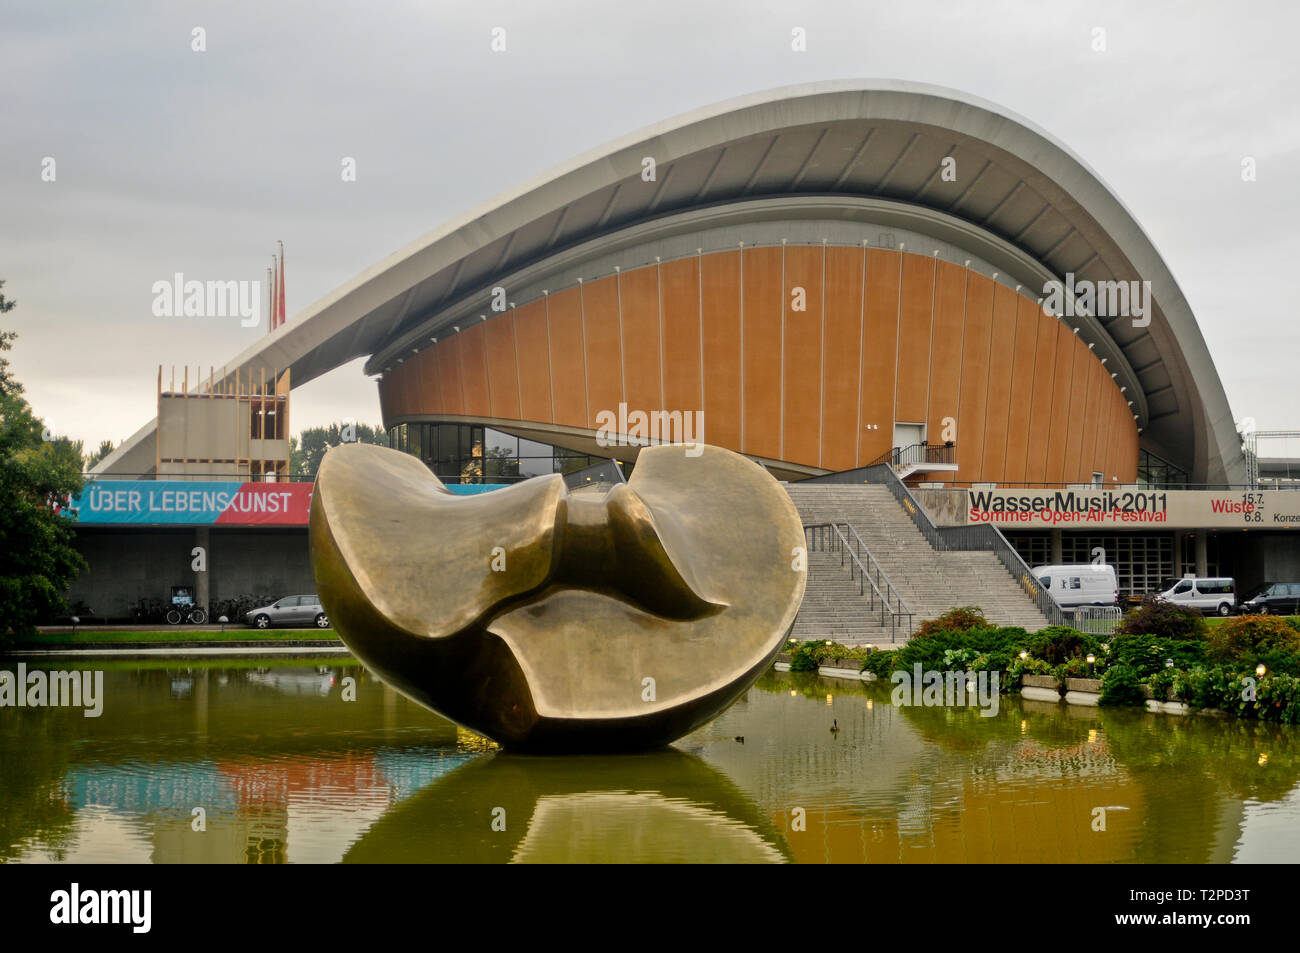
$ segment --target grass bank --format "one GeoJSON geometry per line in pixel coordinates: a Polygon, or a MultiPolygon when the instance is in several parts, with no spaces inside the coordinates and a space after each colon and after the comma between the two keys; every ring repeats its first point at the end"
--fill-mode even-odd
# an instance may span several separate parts
{"type": "Polygon", "coordinates": [[[239,627],[229,627],[225,631],[188,628],[179,626],[155,630],[107,630],[99,629],[70,632],[41,633],[31,638],[22,640],[22,646],[43,647],[74,644],[195,643],[261,642],[274,643],[286,641],[335,641],[339,638],[332,629],[270,629],[262,630],[239,627]]]}

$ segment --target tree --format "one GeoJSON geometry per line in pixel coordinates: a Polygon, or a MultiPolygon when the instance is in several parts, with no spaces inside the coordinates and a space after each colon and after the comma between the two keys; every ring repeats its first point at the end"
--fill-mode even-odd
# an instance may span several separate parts
{"type": "MultiPolygon", "coordinates": [[[[0,641],[11,633],[20,637],[33,635],[37,623],[67,609],[62,598],[72,580],[87,566],[74,544],[75,536],[70,519],[59,512],[69,497],[82,491],[81,455],[72,442],[64,438],[48,439],[43,421],[36,417],[22,394],[22,385],[12,378],[3,352],[11,350],[15,332],[0,332],[0,567],[0,641]]],[[[0,314],[12,310],[14,303],[0,296],[0,314]]]]}
{"type": "Polygon", "coordinates": [[[88,471],[105,458],[115,449],[114,443],[110,440],[103,440],[95,451],[84,455],[84,469],[88,471]]]}
{"type": "Polygon", "coordinates": [[[388,436],[381,426],[346,423],[333,423],[328,427],[307,428],[290,440],[290,469],[292,473],[314,478],[325,453],[330,448],[345,442],[355,442],[388,446],[388,436]]]}

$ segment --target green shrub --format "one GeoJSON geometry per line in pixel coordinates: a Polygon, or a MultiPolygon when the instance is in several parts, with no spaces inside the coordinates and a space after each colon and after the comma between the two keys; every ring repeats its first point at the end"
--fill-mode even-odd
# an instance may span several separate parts
{"type": "Polygon", "coordinates": [[[1102,680],[1102,692],[1098,704],[1106,706],[1144,705],[1145,696],[1142,690],[1142,680],[1138,672],[1128,665],[1112,665],[1104,674],[1102,680]]]}
{"type": "Polygon", "coordinates": [[[814,642],[805,642],[796,646],[791,654],[790,671],[797,672],[816,671],[820,665],[813,654],[814,642]]]}
{"type": "Polygon", "coordinates": [[[1003,691],[1018,690],[1020,686],[1020,681],[1024,675],[1053,675],[1052,666],[1044,660],[1035,658],[1020,659],[1016,656],[1007,666],[1003,686],[1003,691]]]}
{"type": "Polygon", "coordinates": [[[1222,664],[1243,664],[1250,669],[1262,662],[1272,672],[1295,675],[1300,674],[1300,633],[1284,619],[1273,616],[1247,615],[1230,619],[1215,627],[1209,636],[1206,657],[1210,662],[1222,664]]]}
{"type": "Polygon", "coordinates": [[[1258,717],[1262,720],[1275,720],[1285,724],[1300,724],[1300,678],[1284,674],[1264,678],[1259,681],[1255,706],[1258,717]]]}
{"type": "Polygon", "coordinates": [[[913,637],[922,637],[939,632],[961,632],[970,630],[992,628],[979,607],[965,606],[952,608],[935,619],[923,621],[913,637]]]}
{"type": "Polygon", "coordinates": [[[791,672],[815,671],[822,665],[834,659],[865,659],[871,650],[868,646],[850,647],[828,640],[808,640],[800,643],[792,642],[787,645],[791,655],[791,672]]]}
{"type": "Polygon", "coordinates": [[[1050,626],[1031,634],[1026,635],[1024,645],[1031,655],[1045,659],[1049,664],[1060,665],[1072,658],[1083,658],[1090,652],[1100,657],[1104,648],[1104,642],[1096,636],[1087,635],[1069,626],[1050,626]]]}
{"type": "Polygon", "coordinates": [[[1145,635],[1184,640],[1205,638],[1207,628],[1204,618],[1198,610],[1186,609],[1148,595],[1140,605],[1129,611],[1117,628],[1117,634],[1134,635],[1145,635]]]}
{"type": "Polygon", "coordinates": [[[891,673],[895,670],[897,663],[897,651],[891,650],[878,650],[870,653],[862,660],[861,671],[873,673],[877,678],[888,679],[891,673]]]}
{"type": "Polygon", "coordinates": [[[1133,668],[1143,677],[1165,670],[1166,659],[1173,659],[1175,669],[1189,669],[1204,663],[1206,643],[1198,639],[1178,639],[1145,634],[1115,634],[1109,646],[1108,665],[1122,664],[1133,668]]]}
{"type": "Polygon", "coordinates": [[[1147,685],[1152,691],[1154,698],[1162,702],[1167,700],[1171,689],[1174,689],[1177,681],[1177,673],[1175,669],[1162,669],[1147,676],[1147,685]]]}
{"type": "Polygon", "coordinates": [[[1053,673],[1059,679],[1072,678],[1092,678],[1095,668],[1090,667],[1084,658],[1075,657],[1069,659],[1065,662],[1054,667],[1053,673]]]}

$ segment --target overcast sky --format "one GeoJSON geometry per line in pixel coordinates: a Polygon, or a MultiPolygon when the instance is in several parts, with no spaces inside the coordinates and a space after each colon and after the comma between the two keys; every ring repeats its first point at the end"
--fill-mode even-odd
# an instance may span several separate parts
{"type": "MultiPolygon", "coordinates": [[[[36,411],[59,432],[95,444],[127,437],[154,415],[157,366],[221,364],[266,332],[230,318],[155,318],[152,285],[181,271],[189,278],[262,280],[277,238],[286,242],[289,316],[444,221],[580,152],[662,119],[743,93],[827,78],[889,77],[949,86],[1000,104],[1053,133],[1101,175],[1142,224],[1174,273],[1197,316],[1237,419],[1253,416],[1261,429],[1299,428],[1300,316],[1294,310],[1300,189],[1300,59],[1295,53],[1300,10],[1295,3],[1179,3],[675,2],[239,2],[0,2],[0,278],[19,307],[0,322],[21,332],[11,361],[36,411]],[[358,181],[341,182],[340,161],[355,156],[358,181]],[[490,50],[493,27],[505,28],[506,52],[490,50]],[[791,51],[794,27],[806,30],[807,52],[791,51]],[[1257,182],[1242,182],[1241,162],[1256,159],[1257,182]],[[206,33],[206,53],[192,50],[194,28],[206,33]],[[55,182],[42,181],[44,158],[55,159],[55,182]],[[1097,27],[1105,29],[1105,52],[1092,50],[1097,27]]],[[[356,362],[294,391],[294,429],[348,417],[378,422],[377,393],[356,362]]]]}

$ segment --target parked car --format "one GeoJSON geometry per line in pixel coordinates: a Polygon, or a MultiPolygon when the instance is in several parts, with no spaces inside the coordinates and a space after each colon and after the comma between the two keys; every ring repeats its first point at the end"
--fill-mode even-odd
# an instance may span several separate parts
{"type": "Polygon", "coordinates": [[[1087,564],[1046,565],[1035,567],[1031,570],[1033,575],[1063,608],[1086,606],[1115,606],[1118,601],[1117,576],[1113,565],[1087,564]]]}
{"type": "Polygon", "coordinates": [[[1293,615],[1300,611],[1300,583],[1270,583],[1266,582],[1252,588],[1238,603],[1238,612],[1245,614],[1266,614],[1293,615]]]}
{"type": "Polygon", "coordinates": [[[1229,577],[1186,577],[1178,580],[1169,579],[1162,583],[1162,590],[1157,594],[1157,598],[1185,608],[1197,609],[1206,614],[1215,614],[1225,617],[1231,614],[1236,607],[1235,580],[1229,577]]]}
{"type": "Polygon", "coordinates": [[[302,626],[313,625],[317,628],[328,628],[330,623],[317,594],[287,596],[272,604],[252,609],[245,613],[244,620],[245,624],[261,629],[277,626],[302,626]]]}

